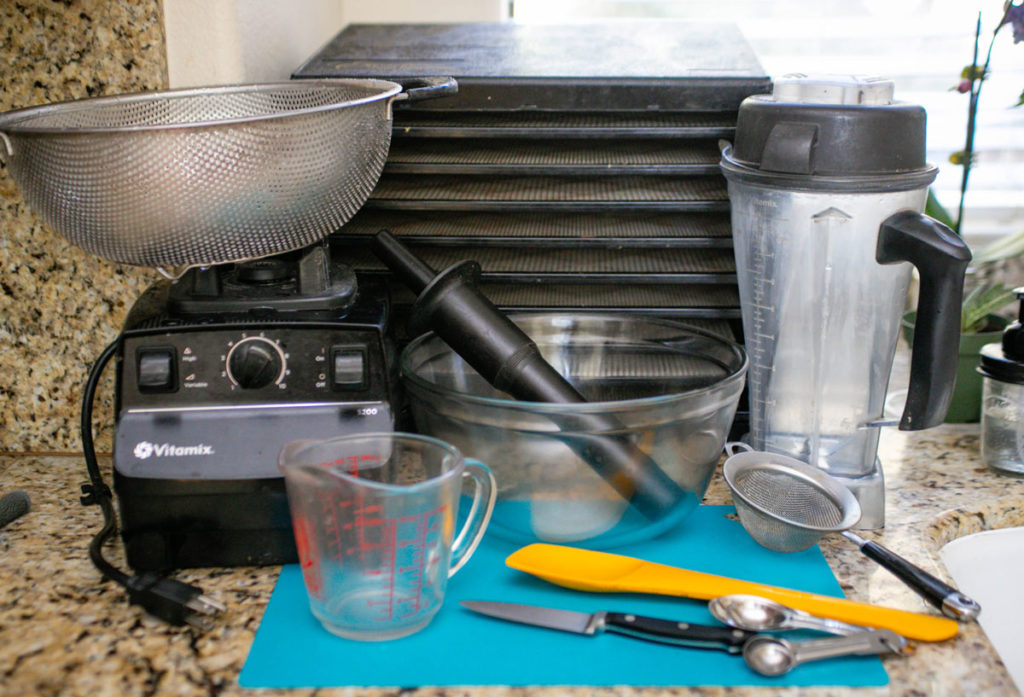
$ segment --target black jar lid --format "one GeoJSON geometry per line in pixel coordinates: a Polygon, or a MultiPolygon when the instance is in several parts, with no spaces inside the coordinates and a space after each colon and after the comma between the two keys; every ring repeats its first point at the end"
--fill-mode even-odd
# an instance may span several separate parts
{"type": "Polygon", "coordinates": [[[1020,384],[1024,385],[1024,363],[1006,357],[1001,343],[991,343],[982,347],[979,371],[983,376],[995,379],[1004,382],[1020,384]]]}
{"type": "Polygon", "coordinates": [[[1003,333],[1001,342],[988,344],[982,347],[979,372],[984,376],[1005,382],[1020,384],[1024,384],[1024,287],[1013,289],[1016,296],[1021,305],[1019,319],[1006,327],[1003,333]]]}
{"type": "Polygon", "coordinates": [[[924,188],[934,180],[938,169],[926,162],[926,111],[920,106],[894,101],[893,81],[880,78],[850,75],[811,76],[799,74],[776,79],[772,94],[747,97],[739,107],[735,141],[723,154],[721,166],[727,178],[769,186],[810,190],[861,192],[909,191],[924,188]]]}

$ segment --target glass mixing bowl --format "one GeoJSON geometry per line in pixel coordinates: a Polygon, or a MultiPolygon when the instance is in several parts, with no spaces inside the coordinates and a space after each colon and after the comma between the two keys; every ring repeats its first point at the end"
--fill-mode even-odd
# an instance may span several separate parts
{"type": "Polygon", "coordinates": [[[544,541],[600,548],[626,544],[658,535],[681,522],[701,501],[721,454],[744,384],[747,362],[743,349],[735,343],[673,321],[584,314],[540,313],[509,316],[538,346],[545,359],[589,401],[575,404],[518,401],[495,389],[433,332],[414,339],[401,354],[401,370],[417,431],[445,441],[491,467],[500,489],[490,529],[497,535],[516,542],[544,541]],[[652,516],[632,506],[581,456],[595,437],[624,440],[660,469],[679,487],[673,505],[652,516]],[[578,431],[578,423],[609,425],[600,433],[578,431]]]}

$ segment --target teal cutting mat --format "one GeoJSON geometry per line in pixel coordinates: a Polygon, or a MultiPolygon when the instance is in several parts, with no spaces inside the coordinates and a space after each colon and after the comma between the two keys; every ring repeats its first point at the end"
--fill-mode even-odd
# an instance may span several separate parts
{"type": "MultiPolygon", "coordinates": [[[[703,601],[631,594],[592,594],[563,589],[504,566],[504,559],[519,546],[487,536],[469,563],[451,579],[444,606],[428,627],[408,637],[383,643],[365,643],[338,638],[324,630],[310,613],[298,565],[284,566],[238,681],[246,688],[387,687],[449,686],[454,685],[564,686],[831,685],[862,687],[887,685],[888,677],[879,658],[873,656],[841,658],[806,664],[779,678],[763,678],[746,667],[742,658],[717,651],[670,647],[607,633],[589,637],[521,625],[477,615],[459,606],[459,600],[501,600],[589,612],[608,610],[710,624],[715,624],[703,601]]],[[[609,551],[714,574],[842,597],[841,589],[817,547],[795,554],[774,553],[755,544],[736,520],[732,506],[700,506],[677,530],[656,539],[609,551]]]]}

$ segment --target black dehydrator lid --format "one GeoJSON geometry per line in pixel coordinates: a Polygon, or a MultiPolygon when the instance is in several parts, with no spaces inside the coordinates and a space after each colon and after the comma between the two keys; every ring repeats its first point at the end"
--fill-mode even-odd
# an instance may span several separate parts
{"type": "Polygon", "coordinates": [[[507,22],[455,24],[354,24],[347,27],[292,75],[296,78],[369,77],[401,81],[416,77],[454,76],[459,83],[459,94],[453,97],[416,103],[417,109],[474,110],[622,110],[624,105],[636,110],[735,111],[744,97],[769,90],[769,80],[745,39],[734,24],[667,20],[619,20],[566,24],[526,24],[507,22]]]}

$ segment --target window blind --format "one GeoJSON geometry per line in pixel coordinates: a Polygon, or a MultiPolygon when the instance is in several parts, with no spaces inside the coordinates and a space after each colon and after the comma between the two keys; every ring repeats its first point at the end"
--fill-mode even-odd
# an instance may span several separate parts
{"type": "MultiPolygon", "coordinates": [[[[963,149],[967,122],[968,96],[955,91],[962,69],[972,61],[977,13],[982,12],[982,34],[979,49],[982,59],[1004,6],[1001,0],[777,0],[513,0],[512,17],[521,22],[551,22],[596,19],[665,18],[736,22],[769,75],[775,78],[792,72],[874,74],[894,79],[897,99],[921,104],[928,112],[928,157],[940,170],[933,188],[940,202],[956,216],[962,168],[949,162],[950,155],[963,149]]],[[[973,248],[1005,234],[1024,230],[1024,107],[1013,108],[1024,89],[1024,42],[1014,45],[1009,26],[997,35],[990,65],[990,77],[982,87],[975,140],[975,158],[970,179],[962,232],[973,248]]]]}

